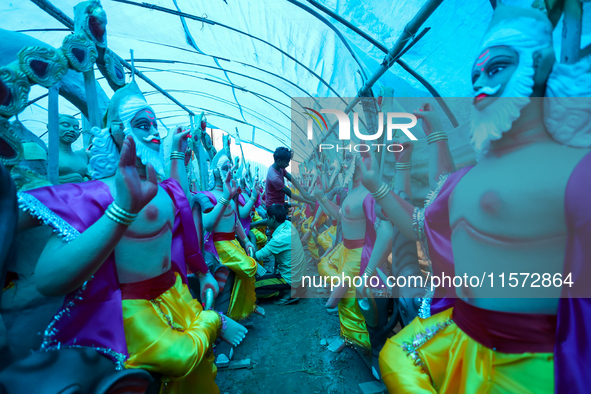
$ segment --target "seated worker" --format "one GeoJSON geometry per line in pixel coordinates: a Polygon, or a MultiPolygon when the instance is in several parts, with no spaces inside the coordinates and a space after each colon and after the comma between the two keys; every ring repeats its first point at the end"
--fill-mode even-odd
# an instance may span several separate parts
{"type": "Polygon", "coordinates": [[[295,297],[288,291],[292,288],[295,296],[301,286],[302,277],[306,268],[304,251],[297,230],[290,221],[286,220],[284,205],[274,204],[267,209],[268,215],[267,226],[270,230],[274,230],[272,239],[260,250],[256,252],[256,259],[261,260],[272,255],[275,260],[275,273],[268,274],[259,278],[255,284],[256,293],[258,298],[268,298],[276,296],[282,297],[274,302],[278,305],[286,305],[296,301],[300,298],[295,297]]]}

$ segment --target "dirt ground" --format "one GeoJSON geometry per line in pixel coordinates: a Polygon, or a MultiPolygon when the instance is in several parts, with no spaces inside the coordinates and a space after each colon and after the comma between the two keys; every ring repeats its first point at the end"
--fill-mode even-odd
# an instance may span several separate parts
{"type": "MultiPolygon", "coordinates": [[[[340,332],[338,316],[329,314],[324,307],[328,293],[321,298],[302,298],[296,303],[285,306],[278,306],[269,300],[260,300],[259,304],[265,309],[266,317],[254,316],[249,319],[255,324],[249,331],[243,343],[234,349],[233,360],[251,359],[251,365],[249,369],[219,370],[216,380],[222,394],[251,394],[295,393],[328,394],[362,393],[358,384],[375,380],[362,358],[353,348],[347,347],[339,354],[331,352],[320,342],[324,339],[330,343],[340,332]]],[[[309,264],[307,275],[318,275],[315,264],[309,264]]]]}

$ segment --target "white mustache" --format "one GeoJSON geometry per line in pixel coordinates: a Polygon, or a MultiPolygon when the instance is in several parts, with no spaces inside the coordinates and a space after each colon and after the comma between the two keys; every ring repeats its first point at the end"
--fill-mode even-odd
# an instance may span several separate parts
{"type": "Polygon", "coordinates": [[[143,140],[147,142],[151,142],[154,139],[160,140],[160,139],[159,135],[156,135],[152,134],[146,137],[143,137],[143,140]]]}
{"type": "Polygon", "coordinates": [[[473,95],[476,96],[477,96],[481,94],[492,95],[496,94],[500,89],[501,87],[500,83],[499,85],[498,85],[494,87],[486,86],[482,88],[473,95]]]}

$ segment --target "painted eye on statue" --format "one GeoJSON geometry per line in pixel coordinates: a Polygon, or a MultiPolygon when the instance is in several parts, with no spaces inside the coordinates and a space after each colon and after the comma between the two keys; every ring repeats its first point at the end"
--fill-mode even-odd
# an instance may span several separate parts
{"type": "Polygon", "coordinates": [[[502,71],[506,68],[504,65],[493,65],[488,71],[488,76],[491,77],[498,73],[502,71]]]}
{"type": "Polygon", "coordinates": [[[149,131],[151,127],[151,125],[149,122],[143,121],[138,123],[133,127],[140,129],[144,131],[149,131]]]}

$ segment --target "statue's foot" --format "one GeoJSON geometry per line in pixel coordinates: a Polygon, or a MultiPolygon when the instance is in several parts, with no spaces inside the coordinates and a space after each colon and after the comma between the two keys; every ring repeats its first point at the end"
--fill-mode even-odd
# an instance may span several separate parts
{"type": "Polygon", "coordinates": [[[255,314],[265,317],[265,310],[261,307],[257,305],[254,311],[255,314]]]}
{"type": "Polygon", "coordinates": [[[349,289],[349,285],[341,285],[341,286],[334,288],[326,304],[325,305],[326,308],[335,308],[338,304],[342,297],[343,298],[349,289]]]}
{"type": "Polygon", "coordinates": [[[232,319],[226,316],[225,318],[226,324],[226,328],[221,330],[220,337],[226,342],[234,346],[239,345],[244,338],[248,331],[246,328],[232,319]]]}
{"type": "Polygon", "coordinates": [[[326,309],[329,314],[338,314],[338,307],[333,307],[335,308],[328,308],[326,309]]]}
{"type": "Polygon", "coordinates": [[[346,344],[344,340],[339,336],[328,346],[328,350],[335,353],[340,353],[346,346],[346,344]]]}

